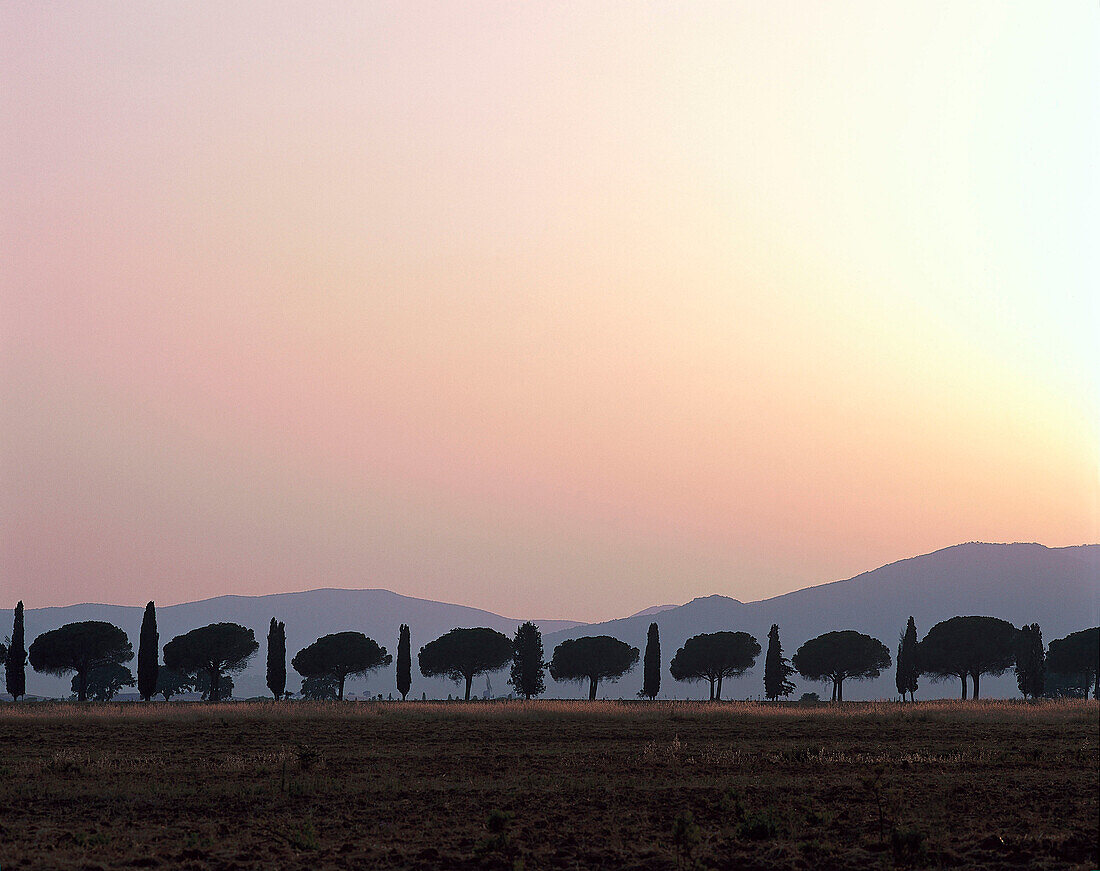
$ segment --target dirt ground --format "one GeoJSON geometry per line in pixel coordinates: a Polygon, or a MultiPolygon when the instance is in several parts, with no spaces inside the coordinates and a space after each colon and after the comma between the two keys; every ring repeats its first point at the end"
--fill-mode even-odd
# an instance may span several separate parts
{"type": "Polygon", "coordinates": [[[141,705],[0,705],[0,869],[555,868],[1096,868],[1100,863],[1100,706],[1079,701],[1036,705],[998,702],[776,707],[746,703],[253,703],[141,705]]]}

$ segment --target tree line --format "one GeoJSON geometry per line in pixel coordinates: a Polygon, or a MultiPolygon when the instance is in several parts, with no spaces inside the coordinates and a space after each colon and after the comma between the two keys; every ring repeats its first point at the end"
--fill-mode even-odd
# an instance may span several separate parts
{"type": "MultiPolygon", "coordinates": [[[[789,660],[783,653],[777,624],[771,626],[764,663],[764,694],[770,701],[788,697],[793,691],[792,675],[831,685],[833,701],[842,701],[845,681],[873,679],[894,664],[898,694],[913,701],[922,675],[934,681],[960,679],[962,700],[968,697],[968,679],[977,700],[981,677],[1015,670],[1018,686],[1025,698],[1055,695],[1097,696],[1100,685],[1100,626],[1075,632],[1044,647],[1038,623],[1017,628],[1005,620],[983,616],[959,616],[935,624],[920,641],[912,616],[900,636],[895,659],[882,641],[854,630],[830,631],[805,642],[789,660]]],[[[126,664],[134,659],[133,646],[123,630],[105,621],[78,621],[42,633],[26,649],[22,601],[16,606],[12,634],[0,648],[8,693],[17,699],[26,694],[26,663],[37,672],[70,677],[72,690],[78,700],[109,700],[123,688],[136,686],[142,700],[194,692],[215,701],[231,697],[234,676],[244,670],[260,648],[253,630],[232,622],[210,624],[174,637],[160,649],[154,602],[147,604],[139,636],[136,677],[126,664]]],[[[509,685],[526,700],[545,693],[545,673],[558,682],[588,683],[588,699],[595,699],[601,681],[615,682],[635,669],[640,650],[607,634],[561,641],[546,662],[541,632],[533,622],[524,622],[512,638],[490,628],[455,628],[420,648],[417,666],[425,677],[442,676],[462,684],[468,701],[474,677],[510,667],[509,685]]],[[[347,680],[390,666],[394,660],[385,648],[359,631],[344,631],[322,636],[296,653],[289,664],[302,678],[301,696],[308,699],[343,699],[347,680]]],[[[762,649],[756,638],[743,631],[721,631],[689,637],[670,660],[669,672],[676,681],[708,682],[710,700],[721,700],[724,681],[741,676],[754,667],[762,649]]],[[[266,684],[275,699],[289,699],[285,624],[272,617],[267,632],[266,684]]],[[[649,625],[639,697],[656,699],[661,687],[661,655],[658,623],[649,625]]],[[[395,680],[403,701],[413,685],[409,625],[400,625],[395,680]]]]}

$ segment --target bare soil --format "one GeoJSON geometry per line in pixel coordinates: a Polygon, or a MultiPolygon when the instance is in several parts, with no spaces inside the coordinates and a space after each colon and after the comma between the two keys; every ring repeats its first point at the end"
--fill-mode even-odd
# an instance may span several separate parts
{"type": "Polygon", "coordinates": [[[1004,868],[1086,869],[1100,866],[1100,708],[1095,701],[1037,705],[1002,703],[851,704],[815,707],[690,703],[288,703],[0,706],[0,869],[626,868],[1004,868]]]}

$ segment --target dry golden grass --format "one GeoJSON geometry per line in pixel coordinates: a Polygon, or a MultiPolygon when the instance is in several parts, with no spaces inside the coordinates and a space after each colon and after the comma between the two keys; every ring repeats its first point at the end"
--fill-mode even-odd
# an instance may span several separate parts
{"type": "Polygon", "coordinates": [[[516,719],[591,717],[618,719],[659,718],[688,719],[705,718],[792,719],[873,719],[903,722],[943,718],[954,723],[1035,720],[1063,723],[1095,721],[1100,715],[1100,703],[1095,700],[1065,699],[1030,702],[1021,700],[941,700],[906,703],[883,701],[809,704],[741,701],[674,701],[548,700],[508,700],[461,702],[420,701],[400,702],[279,702],[269,701],[110,703],[39,702],[0,705],[0,722],[36,720],[101,721],[182,721],[232,719],[284,721],[323,719],[353,720],[398,714],[404,717],[516,719]]]}

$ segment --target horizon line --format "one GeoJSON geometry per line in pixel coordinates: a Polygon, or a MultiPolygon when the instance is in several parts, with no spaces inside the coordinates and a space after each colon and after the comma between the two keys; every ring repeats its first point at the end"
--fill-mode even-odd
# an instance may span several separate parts
{"type": "MultiPolygon", "coordinates": [[[[382,592],[408,599],[480,611],[505,619],[530,619],[545,622],[565,622],[589,626],[629,619],[639,616],[637,612],[623,617],[612,617],[601,620],[585,621],[564,617],[512,618],[484,607],[409,595],[383,587],[343,587],[323,586],[313,588],[254,594],[224,593],[199,599],[174,602],[164,605],[157,605],[157,609],[199,604],[225,598],[256,599],[324,592],[382,592]]],[[[897,559],[863,571],[849,577],[814,583],[765,598],[745,601],[724,593],[712,593],[695,596],[685,602],[670,606],[676,608],[698,600],[715,597],[731,599],[745,605],[770,601],[803,591],[850,581],[872,572],[915,559],[962,547],[977,545],[996,547],[1021,546],[1035,546],[1050,550],[1059,550],[1086,547],[1100,547],[1100,542],[1087,542],[1075,545],[1051,546],[1032,541],[994,542],[970,540],[897,559]]],[[[24,606],[26,610],[42,611],[56,609],[93,606],[142,609],[145,604],[126,604],[84,601],[62,605],[24,606]]],[[[639,610],[643,611],[657,605],[650,605],[639,610]]]]}

